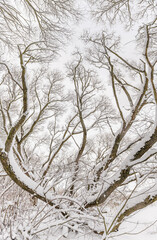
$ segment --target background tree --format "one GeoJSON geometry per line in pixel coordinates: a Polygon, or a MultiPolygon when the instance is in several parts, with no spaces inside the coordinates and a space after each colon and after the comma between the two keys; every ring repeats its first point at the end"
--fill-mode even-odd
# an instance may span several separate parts
{"type": "Polygon", "coordinates": [[[2,40],[2,46],[11,46],[13,53],[8,55],[10,59],[1,59],[1,78],[0,87],[1,99],[0,103],[1,137],[0,159],[2,167],[1,174],[2,181],[1,188],[1,222],[3,238],[32,239],[43,239],[43,235],[65,237],[75,237],[88,231],[100,239],[106,239],[111,236],[116,236],[116,232],[124,220],[133,213],[151,204],[157,200],[156,178],[157,130],[156,112],[157,108],[156,75],[156,37],[157,20],[153,13],[150,17],[150,10],[155,13],[155,2],[139,1],[140,13],[134,10],[132,1],[90,1],[95,10],[93,15],[106,22],[105,29],[101,33],[94,35],[87,34],[83,36],[86,41],[86,50],[84,54],[80,51],[75,51],[69,64],[67,64],[66,76],[58,70],[52,70],[51,63],[59,48],[62,36],[66,34],[63,19],[71,16],[77,18],[77,11],[73,9],[71,1],[43,1],[43,5],[35,1],[21,1],[20,12],[16,6],[3,1],[1,5],[1,15],[6,31],[2,40]],[[113,20],[120,25],[126,15],[128,18],[127,27],[131,28],[136,23],[137,33],[136,38],[136,57],[124,53],[123,40],[108,28],[109,21],[113,20]],[[15,37],[8,42],[6,42],[9,33],[15,37]],[[113,93],[108,94],[111,88],[113,93]],[[15,45],[14,38],[18,41],[15,45]],[[110,87],[106,84],[110,81],[110,87]],[[141,23],[145,19],[145,24],[141,23]]]}

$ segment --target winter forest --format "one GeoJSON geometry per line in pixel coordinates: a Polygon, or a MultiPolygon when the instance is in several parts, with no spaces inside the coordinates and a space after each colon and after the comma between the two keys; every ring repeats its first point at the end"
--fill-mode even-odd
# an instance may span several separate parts
{"type": "MultiPolygon", "coordinates": [[[[139,240],[149,226],[144,226],[138,231],[138,222],[131,219],[137,214],[156,205],[157,197],[157,24],[157,0],[7,0],[0,0],[0,46],[1,50],[0,61],[0,240],[120,240],[124,239],[139,240]]],[[[151,239],[155,240],[157,235],[157,214],[151,220],[151,224],[156,224],[151,239]]]]}

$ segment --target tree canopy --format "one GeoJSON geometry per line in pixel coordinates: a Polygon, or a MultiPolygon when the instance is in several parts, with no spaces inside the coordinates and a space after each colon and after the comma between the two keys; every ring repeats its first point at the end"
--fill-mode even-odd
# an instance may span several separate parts
{"type": "Polygon", "coordinates": [[[116,236],[117,230],[121,231],[121,225],[129,216],[157,201],[156,171],[157,167],[157,61],[157,5],[154,0],[141,1],[123,0],[82,0],[79,4],[71,0],[44,1],[32,0],[10,1],[4,0],[0,2],[1,35],[0,40],[1,51],[0,68],[0,117],[1,127],[0,142],[1,180],[0,189],[1,215],[0,224],[2,228],[3,239],[47,239],[57,233],[61,237],[68,238],[88,234],[103,240],[116,236]]]}

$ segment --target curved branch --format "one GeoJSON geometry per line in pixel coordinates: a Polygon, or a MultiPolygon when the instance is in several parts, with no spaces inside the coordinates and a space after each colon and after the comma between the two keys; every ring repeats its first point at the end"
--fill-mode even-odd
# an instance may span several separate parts
{"type": "Polygon", "coordinates": [[[27,114],[28,106],[28,95],[27,97],[28,91],[25,77],[26,71],[26,67],[25,69],[23,58],[23,53],[22,55],[21,51],[19,47],[20,57],[20,63],[22,71],[21,78],[22,83],[23,99],[23,113],[21,117],[13,127],[11,128],[6,141],[5,146],[5,151],[8,152],[10,151],[12,143],[16,134],[20,127],[24,122],[26,118],[27,114]]]}

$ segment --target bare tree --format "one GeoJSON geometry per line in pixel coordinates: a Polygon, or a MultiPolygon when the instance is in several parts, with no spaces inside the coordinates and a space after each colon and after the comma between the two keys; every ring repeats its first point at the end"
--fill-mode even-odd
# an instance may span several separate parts
{"type": "Polygon", "coordinates": [[[98,21],[109,21],[109,23],[114,24],[117,20],[123,22],[124,25],[130,28],[130,26],[134,25],[135,23],[140,22],[141,19],[146,21],[146,19],[148,19],[155,18],[156,14],[156,4],[154,0],[148,1],[150,0],[142,1],[135,1],[137,2],[130,0],[104,0],[106,1],[100,0],[99,1],[93,0],[88,0],[90,4],[92,15],[97,18],[98,21]]]}
{"type": "Polygon", "coordinates": [[[61,47],[64,42],[64,45],[69,38],[71,34],[71,24],[70,20],[78,21],[80,14],[75,6],[74,2],[70,0],[66,1],[59,0],[55,1],[48,1],[50,0],[42,1],[35,0],[31,1],[30,0],[14,1],[10,1],[6,0],[0,2],[0,10],[1,14],[0,18],[1,22],[1,26],[0,29],[1,35],[0,39],[1,47],[9,47],[9,49],[14,49],[14,53],[17,48],[17,44],[24,44],[28,45],[33,42],[37,42],[42,41],[45,45],[45,50],[47,47],[47,52],[52,51],[56,53],[61,47]]]}
{"type": "MultiPolygon", "coordinates": [[[[61,235],[66,237],[72,232],[84,234],[87,230],[104,240],[111,236],[115,235],[121,224],[133,213],[151,204],[157,200],[156,178],[157,134],[157,120],[156,63],[156,37],[157,19],[147,19],[147,23],[143,26],[138,27],[138,32],[136,39],[139,50],[135,59],[123,56],[120,46],[120,39],[105,31],[95,36],[86,35],[88,51],[84,54],[78,51],[73,54],[72,60],[67,66],[67,72],[66,76],[59,71],[50,69],[50,55],[58,51],[46,43],[50,41],[50,33],[57,39],[53,34],[54,31],[61,31],[60,25],[52,24],[56,16],[61,27],[63,16],[75,15],[70,1],[43,1],[43,5],[35,1],[20,1],[24,7],[26,14],[21,20],[15,19],[14,26],[18,29],[21,25],[25,31],[25,17],[29,14],[29,20],[34,18],[35,23],[30,25],[31,30],[38,27],[39,39],[29,42],[22,40],[17,46],[14,65],[8,61],[1,61],[0,66],[1,70],[0,95],[1,146],[0,151],[2,185],[1,186],[2,219],[0,223],[5,232],[9,232],[10,238],[14,240],[14,236],[21,238],[32,239],[43,237],[43,232],[60,234],[60,229],[64,230],[61,235]],[[25,224],[16,226],[15,221],[22,223],[21,212],[24,212],[25,224]],[[107,97],[108,80],[113,94],[107,97]],[[48,10],[52,10],[52,16],[48,10]],[[101,79],[98,78],[101,71],[101,79]],[[4,204],[8,198],[8,204],[4,204]]],[[[96,8],[96,13],[102,21],[105,14],[108,19],[115,18],[123,19],[125,13],[133,22],[131,1],[109,1],[103,1],[103,5],[96,8]]],[[[15,16],[21,18],[20,12],[3,1],[2,5],[3,19],[10,29],[15,16]]],[[[155,9],[155,3],[141,1],[141,17],[148,13],[150,8],[155,9]]],[[[100,2],[90,1],[97,6],[100,2]]],[[[64,35],[64,30],[60,33],[64,35]]]]}

